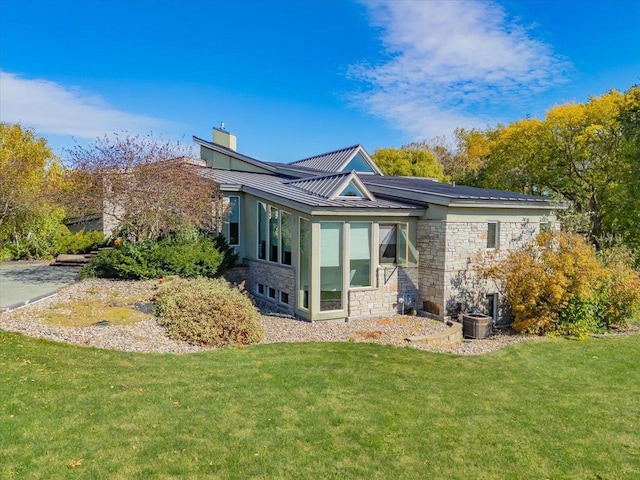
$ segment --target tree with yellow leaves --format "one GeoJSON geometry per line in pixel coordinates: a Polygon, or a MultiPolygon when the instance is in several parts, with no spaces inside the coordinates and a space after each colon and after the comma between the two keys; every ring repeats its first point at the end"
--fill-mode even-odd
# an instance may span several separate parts
{"type": "Polygon", "coordinates": [[[58,203],[58,194],[64,182],[64,171],[57,158],[53,155],[44,138],[37,135],[34,130],[16,124],[0,123],[0,258],[27,258],[53,255],[58,237],[68,232],[62,223],[64,211],[58,203]]]}
{"type": "Polygon", "coordinates": [[[579,336],[605,330],[611,325],[623,323],[637,313],[640,302],[640,276],[627,265],[617,260],[603,263],[597,257],[593,248],[581,236],[564,232],[546,232],[538,235],[535,242],[521,249],[512,251],[503,259],[480,268],[482,275],[497,282],[513,316],[513,328],[519,332],[539,334],[554,332],[562,334],[579,336]]]}

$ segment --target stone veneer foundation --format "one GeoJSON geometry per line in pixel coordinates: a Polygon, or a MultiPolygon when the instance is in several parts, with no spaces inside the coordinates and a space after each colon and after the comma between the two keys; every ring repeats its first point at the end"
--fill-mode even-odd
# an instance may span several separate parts
{"type": "Polygon", "coordinates": [[[291,266],[283,265],[262,261],[248,260],[249,273],[246,287],[251,293],[268,302],[282,311],[291,314],[295,313],[296,284],[295,279],[295,269],[291,266]],[[264,285],[265,289],[264,295],[260,296],[257,293],[257,284],[264,285]],[[276,290],[276,298],[274,299],[269,297],[268,292],[269,287],[276,290]],[[284,304],[281,300],[281,291],[288,295],[288,302],[284,304]]]}
{"type": "Polygon", "coordinates": [[[417,309],[421,308],[418,284],[418,267],[379,267],[376,272],[376,285],[372,287],[365,287],[348,290],[348,298],[349,318],[367,317],[387,315],[399,312],[399,299],[413,298],[413,305],[409,307],[417,309]]]}

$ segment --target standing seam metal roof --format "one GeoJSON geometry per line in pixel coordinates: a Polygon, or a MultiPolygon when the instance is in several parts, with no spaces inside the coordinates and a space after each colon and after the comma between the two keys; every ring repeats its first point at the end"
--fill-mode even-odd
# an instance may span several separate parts
{"type": "Polygon", "coordinates": [[[285,184],[295,187],[313,194],[321,196],[324,198],[329,198],[336,188],[343,182],[344,178],[349,176],[352,174],[351,173],[342,173],[325,176],[307,178],[285,182],[285,184]]]}
{"type": "MultiPolygon", "coordinates": [[[[220,185],[223,191],[226,186],[233,187],[239,186],[243,189],[248,188],[308,206],[318,208],[329,207],[340,207],[348,209],[364,209],[377,210],[396,209],[411,210],[422,209],[423,207],[404,202],[377,198],[372,200],[351,197],[347,198],[338,198],[331,200],[303,190],[293,185],[288,184],[287,180],[274,175],[206,168],[200,170],[201,175],[211,179],[220,185]]],[[[335,176],[342,180],[342,175],[335,176]]]]}
{"type": "Polygon", "coordinates": [[[292,166],[300,166],[310,168],[321,171],[336,172],[354,155],[361,146],[359,144],[353,146],[301,160],[289,163],[292,166]]]}
{"type": "Polygon", "coordinates": [[[392,189],[403,195],[411,195],[411,193],[430,195],[456,200],[468,200],[479,201],[483,200],[509,202],[526,202],[547,203],[551,202],[549,198],[531,195],[527,195],[515,192],[496,190],[456,185],[449,184],[423,178],[409,177],[378,176],[376,177],[363,177],[362,180],[368,188],[373,190],[377,187],[392,189]]]}

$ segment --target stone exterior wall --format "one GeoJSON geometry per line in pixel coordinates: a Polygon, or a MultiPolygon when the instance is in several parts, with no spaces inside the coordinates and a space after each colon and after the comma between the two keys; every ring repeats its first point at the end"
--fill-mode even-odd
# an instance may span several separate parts
{"type": "MultiPolygon", "coordinates": [[[[472,308],[482,308],[486,295],[497,292],[497,285],[479,278],[474,267],[479,260],[486,260],[490,254],[497,255],[530,242],[540,229],[537,223],[521,222],[499,222],[498,231],[498,244],[496,249],[487,249],[487,222],[462,222],[432,221],[426,220],[418,223],[418,249],[420,253],[420,290],[425,311],[442,317],[455,316],[461,311],[467,311],[472,308]]],[[[505,314],[499,308],[499,319],[505,314]]]]}
{"type": "Polygon", "coordinates": [[[348,291],[348,314],[349,318],[367,317],[389,315],[399,312],[399,300],[402,296],[405,301],[409,295],[413,298],[413,308],[420,308],[419,271],[417,267],[379,267],[376,272],[375,287],[353,289],[348,291]]]}
{"type": "Polygon", "coordinates": [[[271,304],[279,310],[291,314],[295,314],[296,297],[295,268],[288,266],[262,261],[248,260],[249,273],[246,286],[247,290],[256,296],[257,290],[257,285],[261,284],[268,288],[274,288],[276,291],[276,299],[269,298],[267,290],[263,296],[257,297],[271,304]],[[285,292],[288,296],[288,302],[285,304],[281,302],[280,292],[285,292]]]}
{"type": "Polygon", "coordinates": [[[444,278],[446,255],[446,221],[423,221],[417,222],[417,249],[419,253],[419,286],[423,302],[422,307],[425,311],[440,317],[444,315],[444,278]]]}
{"type": "Polygon", "coordinates": [[[250,272],[249,267],[245,266],[241,266],[239,267],[235,267],[226,271],[223,276],[227,281],[234,284],[239,285],[243,282],[245,282],[245,289],[250,290],[248,287],[248,282],[250,278],[250,272]]]}

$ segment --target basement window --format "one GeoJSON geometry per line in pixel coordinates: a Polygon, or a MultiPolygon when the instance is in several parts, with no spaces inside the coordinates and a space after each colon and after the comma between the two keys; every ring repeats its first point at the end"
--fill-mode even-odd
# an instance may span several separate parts
{"type": "Polygon", "coordinates": [[[288,304],[289,302],[289,294],[285,292],[281,292],[280,295],[280,302],[284,304],[288,304]]]}

